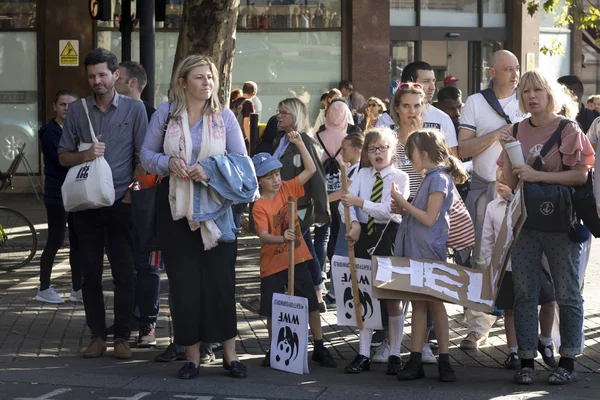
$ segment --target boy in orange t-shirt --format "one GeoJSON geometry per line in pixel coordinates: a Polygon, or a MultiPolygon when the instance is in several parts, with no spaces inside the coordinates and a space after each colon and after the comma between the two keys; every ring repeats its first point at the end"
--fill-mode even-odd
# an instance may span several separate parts
{"type": "MultiPolygon", "coordinates": [[[[283,293],[288,280],[288,248],[290,240],[294,242],[294,260],[295,264],[294,285],[295,295],[307,298],[309,307],[309,325],[312,333],[314,345],[312,360],[326,367],[335,368],[337,364],[324,346],[319,308],[313,284],[306,262],[312,258],[301,233],[298,218],[296,216],[295,229],[288,229],[289,223],[288,200],[296,201],[304,195],[304,185],[316,171],[316,167],[299,133],[294,131],[287,134],[290,145],[297,146],[301,156],[304,169],[300,174],[290,181],[282,181],[280,175],[281,163],[274,157],[267,153],[259,153],[252,158],[261,191],[261,198],[254,203],[252,214],[258,235],[262,245],[260,258],[261,298],[260,315],[267,317],[268,333],[271,338],[271,324],[272,298],[274,293],[283,293]]],[[[270,367],[270,354],[268,351],[261,365],[270,367]]]]}

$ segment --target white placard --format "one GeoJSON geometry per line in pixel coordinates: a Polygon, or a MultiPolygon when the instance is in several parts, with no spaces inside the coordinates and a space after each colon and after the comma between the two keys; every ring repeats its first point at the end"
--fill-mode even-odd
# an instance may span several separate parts
{"type": "MultiPolygon", "coordinates": [[[[332,277],[336,290],[337,321],[339,326],[357,326],[356,317],[353,300],[352,285],[349,262],[349,257],[334,256],[331,262],[332,268],[332,277]]],[[[372,278],[372,269],[371,260],[356,258],[356,267],[360,301],[362,308],[364,327],[372,329],[382,329],[381,311],[379,299],[373,297],[371,284],[372,278]]]]}
{"type": "Polygon", "coordinates": [[[275,369],[298,374],[309,373],[307,356],[308,348],[308,300],[303,297],[291,296],[275,293],[272,300],[272,323],[270,355],[271,367],[275,369]]]}

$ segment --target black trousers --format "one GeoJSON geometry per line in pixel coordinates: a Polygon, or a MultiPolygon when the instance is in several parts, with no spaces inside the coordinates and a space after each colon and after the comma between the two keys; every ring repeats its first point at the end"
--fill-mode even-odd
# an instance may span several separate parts
{"type": "Polygon", "coordinates": [[[130,333],[130,323],[134,305],[134,293],[135,287],[133,249],[133,229],[131,211],[131,205],[118,200],[113,206],[90,210],[81,211],[74,213],[75,228],[78,239],[83,276],[82,291],[87,324],[92,332],[92,339],[97,337],[107,340],[106,321],[102,280],[105,236],[110,245],[111,253],[110,263],[114,286],[114,320],[115,338],[129,339],[130,333]]]}
{"type": "Polygon", "coordinates": [[[82,281],[82,274],[79,259],[77,239],[73,223],[73,214],[66,212],[62,204],[45,204],[47,214],[48,230],[48,237],[40,261],[40,290],[46,290],[50,285],[50,281],[52,269],[57,252],[63,246],[67,224],[68,222],[70,248],[69,259],[71,270],[72,290],[77,291],[81,289],[82,281]]]}
{"type": "Polygon", "coordinates": [[[184,346],[190,346],[200,342],[212,343],[225,341],[235,337],[237,332],[235,289],[235,267],[237,252],[237,241],[219,244],[210,250],[205,251],[200,230],[191,231],[188,222],[184,219],[173,221],[168,199],[169,179],[164,179],[159,186],[158,199],[158,227],[160,244],[169,282],[172,305],[171,309],[174,327],[175,343],[184,346]]]}

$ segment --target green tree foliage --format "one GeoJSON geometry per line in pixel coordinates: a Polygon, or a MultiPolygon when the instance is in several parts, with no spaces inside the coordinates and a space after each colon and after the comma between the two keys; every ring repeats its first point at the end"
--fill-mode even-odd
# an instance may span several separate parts
{"type": "MultiPolygon", "coordinates": [[[[544,11],[555,15],[555,26],[560,27],[572,27],[576,30],[595,29],[597,32],[600,28],[600,10],[595,3],[589,0],[564,0],[564,5],[561,6],[561,0],[521,0],[527,7],[528,13],[533,16],[537,12],[544,11]]],[[[543,54],[554,55],[564,55],[564,49],[559,41],[553,40],[551,47],[543,46],[540,50],[543,54]]],[[[600,40],[596,39],[596,43],[600,46],[600,40]]]]}

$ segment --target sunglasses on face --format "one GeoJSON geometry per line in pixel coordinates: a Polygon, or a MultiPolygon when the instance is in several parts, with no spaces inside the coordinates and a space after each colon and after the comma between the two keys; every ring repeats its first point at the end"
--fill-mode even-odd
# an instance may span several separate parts
{"type": "Polygon", "coordinates": [[[376,107],[379,105],[375,103],[371,103],[373,104],[368,104],[368,107],[376,107]]]}

